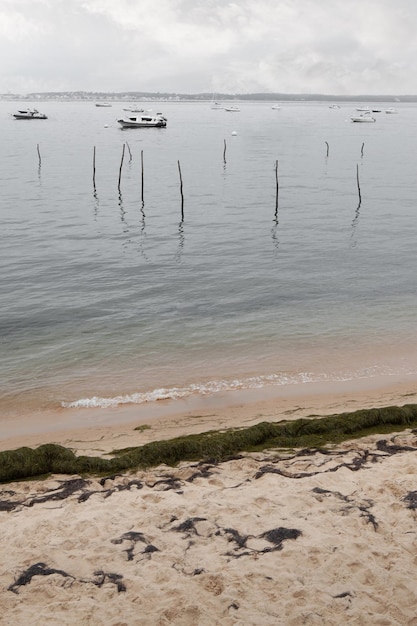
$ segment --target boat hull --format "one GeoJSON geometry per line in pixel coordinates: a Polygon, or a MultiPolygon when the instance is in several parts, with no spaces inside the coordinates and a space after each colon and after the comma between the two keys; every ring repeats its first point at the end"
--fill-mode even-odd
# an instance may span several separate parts
{"type": "Polygon", "coordinates": [[[16,114],[13,117],[18,120],[31,120],[35,119],[39,120],[43,120],[47,119],[47,116],[20,116],[16,114]]]}

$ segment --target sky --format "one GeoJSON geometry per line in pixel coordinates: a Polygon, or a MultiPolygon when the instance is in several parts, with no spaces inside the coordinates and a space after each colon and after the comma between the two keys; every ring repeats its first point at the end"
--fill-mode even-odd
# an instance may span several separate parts
{"type": "Polygon", "coordinates": [[[0,93],[26,94],[35,92],[64,91],[120,92],[131,91],[228,94],[263,93],[316,93],[332,95],[394,95],[417,94],[417,0],[236,0],[232,3],[225,0],[103,0],[0,0],[0,93]]]}

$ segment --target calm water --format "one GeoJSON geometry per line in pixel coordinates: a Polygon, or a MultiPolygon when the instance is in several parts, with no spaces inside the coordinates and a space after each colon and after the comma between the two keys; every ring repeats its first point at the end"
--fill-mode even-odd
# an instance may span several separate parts
{"type": "Polygon", "coordinates": [[[242,103],[239,114],[212,110],[209,104],[165,103],[144,105],[167,115],[168,128],[123,130],[116,124],[125,103],[97,109],[93,103],[40,103],[37,107],[48,115],[48,121],[15,121],[10,115],[23,104],[0,102],[0,169],[1,227],[0,322],[1,335],[0,406],[3,415],[56,406],[105,406],[228,389],[319,380],[338,380],[417,372],[416,310],[417,306],[417,105],[398,105],[398,116],[378,112],[376,124],[350,124],[355,107],[350,104],[331,110],[326,103],[284,103],[278,112],[268,103],[242,103]],[[184,217],[182,221],[178,160],[183,178],[184,217]],[[279,194],[276,212],[275,161],[278,165],[279,194]],[[144,201],[142,205],[141,153],[144,165],[144,201]],[[95,189],[92,169],[94,145],[96,149],[95,189]],[[119,190],[118,184],[123,145],[125,149],[119,190]],[[361,195],[359,204],[357,169],[361,195]]]}

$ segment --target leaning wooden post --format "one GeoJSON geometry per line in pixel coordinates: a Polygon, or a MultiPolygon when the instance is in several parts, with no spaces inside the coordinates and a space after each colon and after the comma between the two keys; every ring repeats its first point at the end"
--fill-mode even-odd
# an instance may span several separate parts
{"type": "Polygon", "coordinates": [[[326,155],[328,158],[329,154],[329,145],[327,141],[325,141],[325,143],[327,147],[327,153],[326,155]]]}
{"type": "Polygon", "coordinates": [[[120,193],[120,188],[122,169],[124,157],[125,148],[125,144],[123,144],[123,147],[121,161],[119,170],[119,174],[118,187],[120,193]]]}
{"type": "Polygon", "coordinates": [[[356,174],[357,184],[359,199],[359,207],[361,204],[361,192],[359,178],[359,170],[358,165],[357,163],[356,170],[356,174]]]}
{"type": "Polygon", "coordinates": [[[180,182],[181,205],[181,219],[183,222],[184,218],[184,203],[183,188],[183,184],[181,170],[180,162],[178,159],[178,166],[180,182]]]}
{"type": "Polygon", "coordinates": [[[141,150],[141,195],[142,207],[144,204],[144,167],[143,150],[141,150]]]}
{"type": "Polygon", "coordinates": [[[127,141],[126,144],[126,145],[128,149],[129,153],[129,162],[133,161],[132,160],[132,155],[129,144],[128,143],[127,141]]]}
{"type": "Polygon", "coordinates": [[[37,144],[38,161],[39,167],[41,167],[41,157],[40,153],[39,144],[37,144]]]}
{"type": "Polygon", "coordinates": [[[364,147],[364,143],[362,143],[361,150],[361,157],[363,157],[364,147]]]}
{"type": "Polygon", "coordinates": [[[276,160],[275,163],[275,170],[276,190],[276,195],[275,214],[275,218],[277,218],[278,208],[278,200],[279,190],[278,171],[278,160],[276,160]]]}
{"type": "Polygon", "coordinates": [[[96,164],[96,146],[94,146],[93,151],[93,186],[95,190],[96,188],[95,182],[96,164]]]}
{"type": "Polygon", "coordinates": [[[223,159],[225,165],[226,163],[226,140],[224,140],[224,146],[223,159]]]}

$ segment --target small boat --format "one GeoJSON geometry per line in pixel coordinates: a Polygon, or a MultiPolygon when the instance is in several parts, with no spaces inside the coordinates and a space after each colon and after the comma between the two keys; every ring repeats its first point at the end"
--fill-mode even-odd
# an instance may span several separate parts
{"type": "Polygon", "coordinates": [[[361,112],[370,112],[370,110],[369,106],[365,106],[367,107],[358,107],[357,106],[356,111],[361,112]]]}
{"type": "Polygon", "coordinates": [[[158,127],[166,127],[167,123],[167,119],[161,113],[157,113],[154,115],[145,114],[141,113],[143,114],[134,115],[123,118],[117,120],[120,125],[124,128],[135,128],[158,127]]]}
{"type": "Polygon", "coordinates": [[[45,114],[41,113],[36,109],[28,109],[24,110],[20,110],[12,115],[16,119],[47,119],[47,116],[45,114]]]}
{"type": "Polygon", "coordinates": [[[138,113],[144,113],[145,111],[145,110],[141,108],[142,109],[134,108],[124,108],[123,110],[127,112],[138,113]]]}
{"type": "Polygon", "coordinates": [[[224,110],[228,112],[238,112],[241,110],[238,107],[234,106],[227,106],[229,107],[224,107],[224,110]]]}
{"type": "Polygon", "coordinates": [[[364,123],[372,123],[376,122],[376,119],[371,115],[370,110],[366,112],[359,115],[360,116],[351,117],[351,121],[353,122],[364,123]]]}
{"type": "Polygon", "coordinates": [[[212,96],[211,105],[211,109],[216,110],[223,110],[223,105],[215,99],[215,93],[213,93],[212,96]]]}
{"type": "Polygon", "coordinates": [[[107,107],[111,107],[113,106],[109,103],[105,102],[100,102],[95,104],[96,107],[104,107],[109,108],[107,107]]]}
{"type": "Polygon", "coordinates": [[[387,109],[386,109],[385,113],[388,114],[397,114],[398,112],[398,110],[392,107],[391,107],[387,109]]]}
{"type": "Polygon", "coordinates": [[[330,105],[329,104],[329,108],[334,109],[339,109],[340,107],[340,105],[334,104],[330,105]]]}
{"type": "Polygon", "coordinates": [[[277,104],[273,105],[271,108],[274,110],[279,110],[281,107],[277,104]]]}

